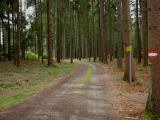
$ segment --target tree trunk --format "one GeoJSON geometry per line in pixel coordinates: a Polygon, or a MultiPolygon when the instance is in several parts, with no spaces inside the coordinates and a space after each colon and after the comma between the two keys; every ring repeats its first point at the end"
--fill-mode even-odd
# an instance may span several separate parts
{"type": "Polygon", "coordinates": [[[11,61],[11,45],[10,32],[10,20],[9,9],[8,12],[8,60],[11,61]]]}
{"type": "Polygon", "coordinates": [[[19,4],[19,0],[17,0],[17,36],[15,46],[16,50],[15,48],[15,62],[14,62],[17,67],[19,67],[20,63],[20,15],[19,4]]]}
{"type": "Polygon", "coordinates": [[[138,1],[140,0],[136,0],[136,35],[137,45],[138,59],[138,63],[141,63],[142,54],[140,53],[142,53],[141,48],[141,42],[140,35],[140,31],[139,26],[140,28],[139,21],[139,9],[138,5],[139,7],[138,1]]]}
{"type": "Polygon", "coordinates": [[[118,45],[117,50],[117,64],[118,68],[122,69],[123,67],[123,46],[122,48],[123,40],[123,31],[122,27],[123,29],[122,24],[122,6],[121,5],[122,1],[121,0],[117,0],[117,5],[118,19],[118,43],[117,47],[118,45]]]}
{"type": "Polygon", "coordinates": [[[95,0],[93,0],[91,1],[92,5],[92,7],[91,7],[92,9],[91,13],[92,11],[92,18],[91,16],[92,22],[92,34],[93,48],[93,60],[95,63],[96,59],[96,44],[97,44],[95,36],[95,19],[94,10],[94,6],[95,0]]]}
{"type": "Polygon", "coordinates": [[[113,16],[110,10],[109,21],[109,51],[110,61],[113,61],[113,23],[114,19],[113,21],[113,16]]]}
{"type": "Polygon", "coordinates": [[[91,49],[92,51],[91,42],[91,37],[90,30],[91,32],[90,27],[90,23],[89,12],[87,12],[87,27],[88,41],[87,45],[88,49],[88,53],[89,61],[91,61],[91,49]]]}
{"type": "Polygon", "coordinates": [[[2,22],[2,39],[3,37],[2,41],[3,39],[2,45],[3,43],[3,57],[5,62],[6,60],[6,32],[5,34],[6,30],[5,27],[4,18],[3,17],[1,18],[2,22]]]}
{"type": "Polygon", "coordinates": [[[142,33],[143,47],[143,57],[144,61],[143,65],[146,66],[148,65],[148,27],[147,12],[147,0],[141,0],[142,4],[142,33]]]}
{"type": "Polygon", "coordinates": [[[13,25],[12,32],[12,36],[13,40],[12,45],[13,43],[12,52],[12,53],[14,57],[14,64],[15,62],[15,33],[16,35],[15,30],[16,32],[15,27],[16,29],[15,21],[15,17],[14,8],[12,8],[12,27],[13,25]]]}
{"type": "Polygon", "coordinates": [[[70,20],[70,38],[69,36],[70,40],[70,63],[73,63],[73,43],[74,29],[74,16],[73,11],[71,6],[71,2],[69,1],[68,0],[69,4],[69,10],[70,16],[69,14],[70,20]]]}
{"type": "Polygon", "coordinates": [[[47,48],[48,54],[48,65],[51,65],[53,62],[52,58],[53,54],[52,45],[51,32],[51,0],[47,0],[47,19],[48,33],[48,41],[47,45],[48,49],[47,48]]]}
{"type": "Polygon", "coordinates": [[[61,0],[57,0],[57,62],[60,63],[61,62],[60,58],[61,60],[61,0]]]}
{"type": "Polygon", "coordinates": [[[2,61],[2,57],[1,59],[2,55],[2,43],[1,45],[2,41],[2,22],[0,18],[0,61],[2,61]]]}
{"type": "Polygon", "coordinates": [[[130,22],[131,22],[130,18],[131,20],[130,15],[130,7],[128,6],[130,6],[129,2],[130,4],[130,0],[122,0],[123,15],[124,21],[124,36],[125,52],[125,65],[124,80],[130,82],[131,82],[135,80],[135,76],[134,67],[132,61],[133,63],[132,57],[131,38],[131,27],[130,22]]]}
{"type": "Polygon", "coordinates": [[[2,36],[1,38],[2,34],[2,26],[1,22],[2,22],[0,18],[0,62],[1,60],[1,51],[2,53],[1,48],[2,36]]]}
{"type": "Polygon", "coordinates": [[[158,0],[149,0],[148,5],[149,5],[148,12],[149,17],[148,21],[149,29],[148,31],[149,35],[149,50],[156,50],[158,53],[157,59],[149,61],[152,63],[152,64],[150,68],[151,72],[152,84],[152,106],[150,106],[152,109],[153,114],[154,112],[154,120],[156,120],[160,119],[160,86],[160,63],[159,65],[160,55],[160,24],[159,19],[160,21],[160,9],[159,11],[160,5],[160,1],[158,0]]]}
{"type": "Polygon", "coordinates": [[[100,24],[101,38],[101,47],[102,51],[101,49],[102,55],[102,62],[107,63],[108,63],[107,57],[106,44],[106,32],[104,22],[104,3],[105,1],[104,0],[100,0],[100,8],[99,6],[100,12],[100,24]]]}
{"type": "Polygon", "coordinates": [[[41,37],[40,35],[41,41],[41,58],[42,56],[41,60],[42,58],[42,63],[44,63],[43,52],[44,52],[44,48],[43,43],[44,45],[43,38],[43,17],[42,4],[42,0],[40,0],[40,25],[41,23],[40,27],[41,25],[40,29],[40,33],[41,37]]]}
{"type": "MultiPolygon", "coordinates": [[[[77,16],[78,20],[77,18],[78,26],[78,57],[81,62],[82,56],[82,46],[81,33],[81,28],[80,21],[81,23],[80,18],[80,12],[78,7],[77,14],[77,16]]],[[[79,3],[78,2],[78,4],[79,4],[79,3]]]]}

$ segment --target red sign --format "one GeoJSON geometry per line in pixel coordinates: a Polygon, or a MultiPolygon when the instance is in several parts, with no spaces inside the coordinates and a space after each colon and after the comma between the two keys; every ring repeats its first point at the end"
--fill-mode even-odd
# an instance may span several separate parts
{"type": "Polygon", "coordinates": [[[158,56],[158,51],[156,50],[149,50],[148,53],[148,59],[151,60],[157,60],[158,56]]]}

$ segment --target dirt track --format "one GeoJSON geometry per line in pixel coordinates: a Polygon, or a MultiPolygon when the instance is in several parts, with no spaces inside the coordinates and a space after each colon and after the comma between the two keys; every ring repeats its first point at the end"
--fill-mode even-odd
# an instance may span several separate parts
{"type": "Polygon", "coordinates": [[[13,108],[2,113],[0,113],[0,120],[120,120],[120,118],[116,111],[114,109],[111,103],[112,93],[112,86],[109,82],[107,86],[106,85],[106,79],[107,81],[105,74],[102,69],[98,66],[94,64],[89,64],[93,67],[94,71],[94,74],[91,80],[88,84],[84,85],[80,81],[85,73],[89,65],[87,64],[82,63],[75,73],[68,78],[66,78],[65,82],[61,85],[59,87],[47,90],[44,92],[35,96],[31,97],[29,100],[22,104],[13,108]],[[108,95],[108,100],[106,100],[106,95],[108,95]],[[108,92],[106,94],[106,88],[108,92]]]}

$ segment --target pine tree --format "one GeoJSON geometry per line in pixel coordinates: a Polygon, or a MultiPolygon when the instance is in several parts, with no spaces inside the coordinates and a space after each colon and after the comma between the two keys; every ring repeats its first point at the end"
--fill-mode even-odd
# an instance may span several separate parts
{"type": "Polygon", "coordinates": [[[52,49],[52,45],[51,32],[51,0],[47,0],[47,20],[48,34],[48,39],[47,44],[48,50],[47,48],[48,54],[48,65],[51,65],[53,62],[52,57],[53,53],[52,49]]]}
{"type": "Polygon", "coordinates": [[[160,5],[160,1],[158,0],[149,0],[148,5],[149,5],[148,10],[149,19],[148,23],[149,29],[148,28],[149,36],[149,50],[156,50],[158,53],[157,59],[149,61],[152,63],[150,70],[151,70],[152,86],[152,97],[151,101],[152,103],[150,107],[152,107],[149,109],[151,109],[154,115],[154,120],[158,120],[160,117],[160,85],[160,66],[159,62],[160,58],[160,31],[160,21],[159,23],[160,17],[160,9],[159,11],[160,5]]]}
{"type": "Polygon", "coordinates": [[[124,80],[127,81],[131,82],[135,80],[135,73],[133,63],[132,57],[131,53],[132,55],[131,39],[131,24],[130,26],[131,21],[130,18],[131,20],[130,15],[130,6],[129,8],[130,4],[129,5],[130,1],[131,0],[122,0],[122,7],[124,23],[125,23],[124,26],[124,34],[125,38],[124,36],[125,53],[125,69],[124,76],[124,80]]]}

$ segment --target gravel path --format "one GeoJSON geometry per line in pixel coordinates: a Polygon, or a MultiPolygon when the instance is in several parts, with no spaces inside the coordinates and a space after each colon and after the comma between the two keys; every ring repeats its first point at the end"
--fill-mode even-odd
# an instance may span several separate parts
{"type": "MultiPolygon", "coordinates": [[[[114,110],[111,103],[106,104],[106,95],[111,93],[112,88],[109,84],[107,85],[108,93],[106,93],[106,86],[105,84],[107,79],[102,69],[98,66],[92,63],[90,64],[85,63],[81,63],[80,66],[75,73],[68,78],[66,78],[66,82],[65,82],[55,89],[55,88],[47,90],[46,91],[31,98],[26,102],[2,113],[0,113],[0,120],[119,120],[118,115],[114,110]],[[80,82],[82,78],[85,74],[89,66],[93,67],[94,73],[93,77],[92,78],[88,84],[81,84],[81,82],[80,82]]],[[[107,97],[113,97],[111,96],[113,95],[109,96],[107,97]]]]}

